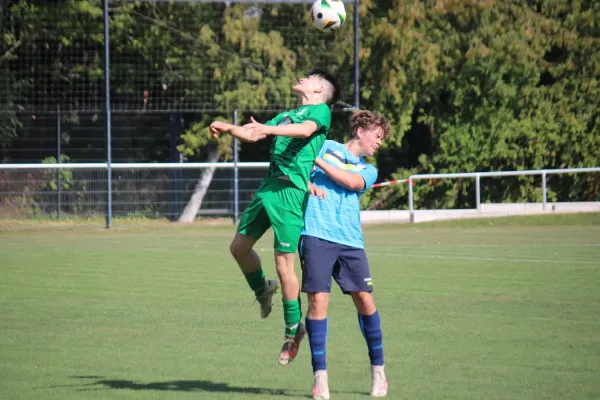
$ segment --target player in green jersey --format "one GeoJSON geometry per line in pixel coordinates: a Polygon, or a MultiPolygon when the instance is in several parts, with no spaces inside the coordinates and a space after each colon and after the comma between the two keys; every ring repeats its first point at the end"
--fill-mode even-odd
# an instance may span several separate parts
{"type": "Polygon", "coordinates": [[[214,137],[221,133],[228,133],[241,140],[253,142],[271,135],[275,136],[270,151],[270,164],[267,174],[241,218],[236,234],[230,246],[230,250],[259,302],[261,318],[266,318],[272,310],[272,296],[277,290],[277,281],[265,279],[259,256],[253,249],[254,245],[271,226],[274,232],[275,265],[282,288],[285,329],[285,337],[279,358],[280,365],[287,365],[296,357],[300,342],[307,332],[301,322],[301,312],[299,298],[299,283],[294,267],[294,260],[304,222],[304,214],[308,193],[309,176],[330,128],[331,118],[331,106],[336,100],[338,89],[335,78],[323,70],[312,70],[292,87],[303,104],[297,109],[284,112],[263,124],[257,122],[252,118],[250,123],[241,127],[218,121],[213,122],[209,128],[214,137]]]}

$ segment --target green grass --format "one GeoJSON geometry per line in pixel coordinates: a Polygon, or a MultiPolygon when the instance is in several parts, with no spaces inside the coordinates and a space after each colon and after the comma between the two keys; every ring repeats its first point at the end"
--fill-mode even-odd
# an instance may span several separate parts
{"type": "MultiPolygon", "coordinates": [[[[256,303],[227,251],[233,226],[183,226],[149,221],[120,226],[117,220],[113,229],[66,223],[4,225],[0,237],[0,399],[305,399],[311,392],[312,378],[308,345],[304,343],[297,360],[285,369],[276,364],[283,333],[282,309],[279,300],[269,320],[260,320],[256,303]]],[[[375,299],[382,316],[386,362],[391,399],[600,399],[600,214],[568,216],[530,217],[412,225],[368,226],[365,232],[375,286],[375,299]]],[[[336,289],[331,297],[328,357],[332,399],[366,399],[370,383],[368,357],[351,302],[336,289]]],[[[258,243],[268,276],[274,276],[270,235],[258,243]]]]}

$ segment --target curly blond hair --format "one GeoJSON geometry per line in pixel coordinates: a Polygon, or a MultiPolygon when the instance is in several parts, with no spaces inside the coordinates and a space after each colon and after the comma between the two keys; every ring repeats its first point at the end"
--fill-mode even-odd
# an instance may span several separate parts
{"type": "Polygon", "coordinates": [[[362,110],[354,111],[350,119],[350,123],[351,137],[355,137],[359,128],[366,130],[372,129],[378,127],[382,129],[384,138],[388,138],[391,134],[390,130],[391,130],[389,121],[384,117],[376,114],[370,111],[362,110]]]}

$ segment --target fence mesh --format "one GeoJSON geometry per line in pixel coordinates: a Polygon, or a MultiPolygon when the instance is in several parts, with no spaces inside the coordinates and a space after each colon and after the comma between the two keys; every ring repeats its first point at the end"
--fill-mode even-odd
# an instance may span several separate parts
{"type": "MultiPolygon", "coordinates": [[[[352,98],[353,24],[349,23],[334,34],[317,31],[310,23],[310,1],[290,3],[268,2],[211,2],[111,1],[109,9],[111,106],[114,112],[183,111],[250,109],[276,110],[293,106],[297,102],[290,89],[293,82],[310,68],[319,67],[330,69],[342,78],[344,94],[352,98]]],[[[104,76],[104,24],[101,0],[84,1],[66,0],[47,2],[15,2],[3,11],[3,30],[4,38],[1,85],[12,94],[0,102],[0,109],[20,109],[33,113],[56,112],[58,104],[65,110],[84,112],[97,112],[105,109],[104,76]]],[[[352,18],[352,7],[348,7],[348,18],[352,18]]]]}
{"type": "MultiPolygon", "coordinates": [[[[61,169],[50,168],[31,170],[0,170],[0,218],[56,218],[104,216],[106,211],[107,170],[103,169],[61,169]]],[[[204,169],[137,169],[133,165],[131,169],[112,170],[112,216],[117,217],[137,217],[178,219],[193,192],[204,169]]],[[[204,216],[225,216],[230,217],[234,215],[234,201],[233,168],[217,168],[198,214],[204,216]]],[[[239,211],[243,212],[265,173],[265,168],[256,167],[239,169],[239,211]]]]}
{"type": "MultiPolygon", "coordinates": [[[[177,148],[185,131],[199,122],[206,123],[211,117],[231,118],[234,108],[247,117],[252,112],[267,120],[283,109],[294,107],[298,103],[291,90],[292,83],[312,67],[326,68],[339,77],[342,88],[341,100],[351,102],[354,90],[353,67],[354,48],[353,7],[347,3],[348,21],[336,34],[321,32],[311,26],[309,13],[311,1],[178,1],[123,1],[109,2],[109,71],[112,118],[112,161],[117,162],[179,162],[180,158],[177,148]]],[[[106,160],[105,109],[104,20],[102,0],[59,0],[58,1],[0,2],[0,108],[0,160],[5,163],[39,162],[50,157],[65,157],[66,162],[96,162],[106,160]]],[[[347,119],[347,115],[339,106],[334,109],[335,118],[347,119]]],[[[267,161],[264,151],[262,158],[246,158],[246,161],[267,161]]],[[[197,156],[189,161],[204,161],[197,156]]]]}

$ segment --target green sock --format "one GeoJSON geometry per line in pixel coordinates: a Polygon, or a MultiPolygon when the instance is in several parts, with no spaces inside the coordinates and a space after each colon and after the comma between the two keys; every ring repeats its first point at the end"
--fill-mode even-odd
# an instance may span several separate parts
{"type": "Polygon", "coordinates": [[[261,295],[264,291],[266,285],[264,272],[261,267],[256,271],[248,273],[243,273],[250,287],[254,292],[257,297],[261,295]]]}
{"type": "Polygon", "coordinates": [[[283,306],[285,326],[285,336],[295,336],[297,332],[299,324],[301,320],[301,311],[299,299],[293,300],[283,300],[283,306]]]}

